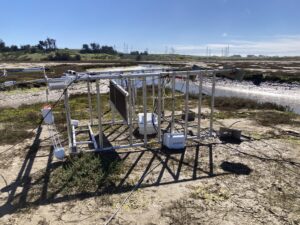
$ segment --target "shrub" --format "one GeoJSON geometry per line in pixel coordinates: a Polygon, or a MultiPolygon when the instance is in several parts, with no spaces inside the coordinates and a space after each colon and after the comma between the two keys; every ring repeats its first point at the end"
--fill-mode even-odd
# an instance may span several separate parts
{"type": "Polygon", "coordinates": [[[102,154],[90,154],[86,153],[73,158],[69,158],[64,162],[62,166],[56,169],[53,173],[51,181],[51,187],[53,191],[62,189],[63,193],[73,194],[80,193],[85,193],[101,191],[103,189],[110,188],[111,191],[113,186],[114,187],[119,175],[121,171],[121,162],[117,154],[108,154],[110,153],[102,154]]]}
{"type": "MultiPolygon", "coordinates": [[[[243,109],[270,109],[281,111],[289,111],[291,110],[287,107],[281,106],[274,103],[260,103],[254,100],[246,99],[235,97],[216,97],[215,100],[215,107],[220,110],[224,110],[229,111],[243,109]]],[[[209,97],[206,101],[211,99],[209,97]]]]}
{"type": "Polygon", "coordinates": [[[271,111],[265,112],[261,111],[263,112],[257,112],[255,115],[255,119],[260,125],[267,126],[282,124],[291,124],[295,122],[292,120],[296,118],[296,115],[292,113],[286,112],[281,112],[271,111]]]}
{"type": "Polygon", "coordinates": [[[73,57],[68,53],[67,52],[59,53],[61,52],[56,52],[55,55],[52,55],[52,54],[47,57],[47,60],[52,61],[79,61],[81,60],[81,56],[77,54],[73,57]]]}

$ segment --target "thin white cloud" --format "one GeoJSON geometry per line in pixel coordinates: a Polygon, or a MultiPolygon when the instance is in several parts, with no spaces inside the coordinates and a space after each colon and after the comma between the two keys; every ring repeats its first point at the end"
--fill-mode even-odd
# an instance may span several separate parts
{"type": "Polygon", "coordinates": [[[228,35],[225,31],[222,35],[223,37],[227,37],[228,35]]]}
{"type": "Polygon", "coordinates": [[[222,49],[229,45],[230,49],[230,54],[251,55],[257,55],[280,56],[300,56],[300,35],[279,35],[277,36],[271,37],[262,41],[237,40],[232,40],[227,43],[211,43],[204,45],[176,45],[174,46],[176,53],[184,54],[199,55],[205,55],[207,47],[210,49],[213,55],[221,55],[222,49]]]}

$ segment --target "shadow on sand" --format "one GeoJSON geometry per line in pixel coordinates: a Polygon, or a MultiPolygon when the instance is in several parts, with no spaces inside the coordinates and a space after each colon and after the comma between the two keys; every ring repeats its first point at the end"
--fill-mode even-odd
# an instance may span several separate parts
{"type": "MultiPolygon", "coordinates": [[[[228,175],[233,173],[238,174],[248,174],[251,172],[239,165],[235,165],[224,163],[222,167],[225,171],[221,173],[214,173],[213,158],[213,149],[212,145],[199,145],[187,148],[189,153],[192,157],[186,157],[187,150],[183,150],[178,152],[166,152],[159,149],[149,149],[130,151],[124,152],[111,151],[104,157],[114,158],[118,160],[126,161],[129,166],[122,174],[120,179],[113,189],[104,190],[88,193],[69,194],[65,195],[62,194],[63,186],[54,192],[50,193],[49,186],[52,172],[57,168],[62,166],[63,162],[53,162],[53,150],[51,149],[48,156],[46,166],[42,174],[38,179],[32,180],[31,170],[37,156],[37,153],[40,147],[40,135],[43,128],[39,127],[34,141],[29,149],[15,181],[0,190],[9,194],[6,203],[0,206],[0,217],[8,214],[12,214],[21,209],[37,206],[57,203],[100,196],[104,194],[121,193],[130,191],[135,185],[128,185],[127,181],[129,177],[133,172],[143,180],[138,188],[145,188],[155,186],[170,185],[175,183],[179,183],[203,179],[207,179],[218,176],[228,175]],[[151,181],[142,178],[157,164],[159,164],[155,171],[155,176],[152,175],[151,181]],[[34,200],[29,200],[28,193],[32,190],[36,190],[38,187],[40,195],[34,200]],[[201,161],[201,154],[208,156],[208,160],[205,167],[201,161]],[[183,166],[189,175],[181,175],[183,166]]],[[[108,135],[103,137],[105,147],[110,145],[107,137],[108,135]]]]}

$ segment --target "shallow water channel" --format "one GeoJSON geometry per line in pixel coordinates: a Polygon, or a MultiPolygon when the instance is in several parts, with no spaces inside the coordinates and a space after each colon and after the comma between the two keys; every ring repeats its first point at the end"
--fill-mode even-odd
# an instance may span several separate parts
{"type": "MultiPolygon", "coordinates": [[[[215,96],[230,97],[238,97],[242,98],[255,100],[259,102],[267,102],[274,103],[280,105],[289,107],[294,113],[300,114],[300,85],[288,85],[272,83],[264,83],[260,86],[256,86],[251,82],[241,81],[243,82],[232,81],[225,79],[217,79],[216,82],[215,96]]],[[[211,95],[212,83],[210,79],[204,79],[202,93],[207,95],[211,95]]],[[[185,81],[177,79],[176,82],[175,89],[185,93],[186,90],[185,81]]],[[[198,94],[199,92],[198,82],[190,82],[189,87],[189,93],[194,94],[198,94]]]]}

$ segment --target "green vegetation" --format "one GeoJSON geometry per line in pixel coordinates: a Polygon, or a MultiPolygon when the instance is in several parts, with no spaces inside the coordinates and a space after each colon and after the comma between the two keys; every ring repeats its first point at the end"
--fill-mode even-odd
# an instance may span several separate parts
{"type": "Polygon", "coordinates": [[[17,52],[0,52],[0,61],[20,62],[25,61],[41,61],[46,58],[49,53],[41,53],[43,52],[35,53],[28,53],[23,51],[19,51],[17,52]]]}
{"type": "Polygon", "coordinates": [[[21,62],[26,61],[33,62],[50,61],[97,62],[108,62],[112,61],[120,63],[125,62],[134,62],[170,64],[175,63],[178,65],[181,63],[183,64],[187,62],[204,62],[210,64],[211,69],[221,66],[232,68],[240,68],[245,69],[245,75],[244,80],[247,80],[257,82],[257,76],[261,76],[258,83],[267,81],[274,82],[284,82],[288,83],[295,82],[300,82],[300,72],[290,71],[291,72],[282,71],[285,66],[290,67],[298,67],[299,64],[293,62],[281,65],[276,65],[276,63],[268,63],[268,61],[288,62],[294,60],[299,60],[299,57],[254,57],[249,58],[233,57],[226,58],[214,56],[213,57],[195,56],[172,54],[150,54],[146,51],[142,52],[137,51],[133,51],[129,53],[124,53],[118,52],[111,46],[101,46],[97,43],[83,44],[82,49],[56,49],[56,40],[47,38],[45,41],[40,41],[38,45],[34,46],[26,45],[19,48],[15,46],[7,48],[4,42],[4,46],[1,51],[1,39],[0,42],[0,61],[21,62]],[[265,67],[263,68],[250,61],[255,59],[259,65],[260,60],[264,62],[265,67]],[[273,69],[266,72],[253,71],[248,68],[263,69],[273,69]]]}
{"type": "Polygon", "coordinates": [[[93,43],[90,44],[91,48],[86,44],[83,45],[83,49],[81,50],[58,49],[56,44],[56,40],[51,38],[46,38],[48,39],[39,41],[37,45],[22,45],[19,47],[15,45],[10,46],[6,46],[5,42],[0,39],[0,61],[80,61],[81,59],[86,60],[106,60],[119,59],[115,56],[119,53],[112,47],[110,46],[100,46],[99,44],[93,43]],[[83,57],[81,56],[87,53],[95,54],[93,56],[89,55],[88,57],[83,57]]]}
{"type": "Polygon", "coordinates": [[[24,197],[23,193],[16,195],[12,203],[13,206],[22,210],[28,210],[40,203],[46,201],[58,198],[66,198],[74,196],[81,197],[94,196],[99,205],[104,205],[113,206],[113,202],[110,197],[123,177],[121,176],[124,172],[125,164],[120,158],[117,153],[107,153],[103,154],[95,153],[86,153],[66,158],[63,162],[53,162],[48,164],[43,168],[31,174],[31,180],[30,187],[26,193],[27,204],[24,208],[24,205],[20,198],[24,197]],[[47,179],[47,189],[43,188],[47,179]]]}
{"type": "Polygon", "coordinates": [[[69,53],[65,53],[55,52],[54,56],[53,54],[49,55],[47,59],[50,61],[79,61],[81,60],[81,56],[78,54],[76,54],[73,58],[69,53]]]}
{"type": "MultiPolygon", "coordinates": [[[[182,66],[186,62],[192,61],[196,62],[219,63],[222,65],[227,65],[221,61],[219,62],[220,59],[209,58],[194,56],[177,55],[153,54],[149,54],[132,52],[131,54],[117,53],[119,54],[98,53],[88,52],[83,54],[80,50],[70,49],[56,49],[55,51],[47,52],[43,51],[34,53],[24,51],[8,52],[0,52],[0,61],[9,62],[40,62],[53,61],[62,62],[66,61],[71,62],[108,63],[116,63],[120,64],[125,63],[135,63],[139,62],[146,63],[159,63],[161,64],[182,66]]],[[[281,67],[278,71],[264,72],[251,71],[245,68],[245,75],[244,80],[255,81],[258,74],[262,76],[261,82],[283,82],[285,83],[300,82],[300,72],[284,72],[281,67]]],[[[233,67],[246,68],[250,65],[242,65],[238,64],[231,66],[233,67]]],[[[230,59],[233,64],[235,64],[234,60],[230,59]]],[[[280,59],[284,61],[284,58],[280,59]]],[[[76,68],[76,65],[72,66],[76,68]]],[[[71,67],[71,69],[76,70],[71,67]]]]}
{"type": "Polygon", "coordinates": [[[130,62],[138,62],[142,61],[145,63],[150,62],[171,63],[183,63],[192,61],[197,62],[201,61],[210,64],[210,68],[216,68],[221,65],[225,67],[235,67],[245,69],[245,80],[256,81],[258,75],[263,77],[259,81],[292,82],[300,82],[300,76],[299,72],[283,72],[281,71],[285,66],[290,67],[298,67],[297,62],[292,62],[299,60],[299,57],[276,57],[256,56],[250,55],[246,57],[243,57],[236,55],[229,57],[223,57],[213,56],[209,57],[184,55],[174,54],[175,50],[171,51],[172,54],[149,54],[148,51],[141,52],[137,51],[132,51],[129,53],[118,52],[113,46],[101,45],[97,43],[83,44],[81,49],[57,49],[56,40],[48,37],[47,39],[39,41],[37,45],[23,45],[19,47],[15,45],[10,46],[6,46],[4,42],[0,38],[0,61],[8,61],[15,62],[28,61],[32,62],[45,61],[72,61],[76,62],[81,61],[97,62],[101,61],[130,62]],[[267,72],[259,72],[250,70],[249,68],[261,69],[273,69],[267,72]],[[264,62],[264,68],[253,62],[252,60],[264,62]],[[278,61],[281,64],[270,63],[267,61],[278,61]],[[280,65],[285,61],[290,63],[280,65]]]}
{"type": "MultiPolygon", "coordinates": [[[[260,125],[267,126],[272,126],[280,124],[288,124],[293,125],[300,124],[299,120],[299,116],[294,113],[287,107],[280,106],[272,103],[258,103],[253,100],[237,98],[227,97],[216,97],[215,100],[215,105],[216,109],[221,110],[215,114],[215,118],[219,119],[236,118],[246,118],[254,120],[260,125]]],[[[209,105],[210,100],[209,96],[203,99],[205,104],[209,105]]]]}
{"type": "Polygon", "coordinates": [[[4,41],[0,39],[0,52],[17,52],[19,51],[33,53],[44,51],[44,52],[48,52],[53,51],[57,49],[56,42],[56,40],[51,38],[47,38],[46,40],[40,40],[38,44],[32,46],[28,44],[26,45],[21,45],[20,48],[16,45],[6,46],[5,42],[4,41]]]}
{"type": "MultiPolygon", "coordinates": [[[[282,106],[272,103],[258,103],[258,102],[254,100],[246,99],[235,97],[216,97],[215,100],[215,107],[220,110],[231,111],[239,110],[242,109],[259,110],[268,109],[282,111],[290,111],[290,109],[286,107],[282,106]]],[[[209,105],[210,99],[210,97],[208,97],[203,100],[209,105]]]]}
{"type": "Polygon", "coordinates": [[[190,196],[193,199],[201,199],[207,203],[205,204],[208,204],[213,201],[214,202],[218,202],[227,200],[230,196],[229,192],[225,188],[221,188],[220,186],[212,185],[210,185],[206,186],[199,186],[190,188],[192,189],[190,196]]]}
{"type": "MultiPolygon", "coordinates": [[[[289,109],[272,103],[257,103],[256,101],[237,98],[217,97],[215,100],[215,106],[219,111],[215,113],[215,119],[238,118],[248,118],[254,120],[260,125],[269,126],[280,124],[299,124],[299,116],[289,111],[289,109]]],[[[18,108],[2,108],[0,111],[0,135],[4,138],[1,138],[0,144],[10,143],[14,143],[26,137],[31,137],[32,133],[29,131],[37,126],[42,119],[40,111],[44,103],[37,103],[39,104],[23,105],[18,108]]],[[[85,120],[89,119],[88,102],[86,94],[78,94],[70,96],[70,107],[72,111],[72,118],[77,119],[85,120]]],[[[54,109],[55,122],[60,130],[65,131],[65,118],[63,102],[62,100],[54,109]]],[[[177,92],[176,91],[175,110],[180,111],[184,109],[183,103],[185,96],[177,92]]],[[[172,105],[171,92],[166,88],[166,96],[170,96],[165,99],[165,110],[171,110],[172,105]]],[[[152,93],[151,88],[148,88],[147,96],[148,96],[147,104],[149,108],[152,108],[152,93]]],[[[97,113],[96,108],[96,95],[92,95],[92,100],[93,114],[96,118],[97,113]]],[[[110,116],[109,109],[109,104],[105,104],[102,109],[106,119],[110,116]]],[[[137,105],[142,105],[142,98],[141,89],[138,89],[137,105]]],[[[191,98],[189,105],[190,108],[196,107],[197,101],[196,99],[191,98]]],[[[203,99],[203,104],[208,107],[210,103],[210,97],[206,96],[203,99]]],[[[108,103],[108,94],[101,94],[102,102],[108,103]]]]}
{"type": "Polygon", "coordinates": [[[41,119],[40,110],[43,104],[35,104],[30,106],[21,106],[17,109],[13,108],[4,108],[0,109],[0,124],[2,125],[0,128],[0,134],[1,138],[0,140],[0,144],[12,144],[17,143],[23,140],[23,139],[32,137],[35,134],[30,130],[35,127],[36,127],[41,119]]]}
{"type": "MultiPolygon", "coordinates": [[[[0,140],[0,144],[13,144],[18,142],[26,138],[29,138],[33,136],[33,132],[29,131],[38,126],[42,119],[41,113],[41,109],[44,103],[36,103],[38,104],[27,105],[23,105],[18,108],[4,108],[0,109],[0,134],[2,138],[0,140]]],[[[69,102],[72,113],[72,118],[77,119],[89,119],[88,102],[86,95],[72,95],[69,102]]],[[[55,122],[58,127],[59,131],[65,131],[65,116],[63,102],[62,100],[54,109],[55,122]]],[[[94,115],[97,115],[96,110],[96,97],[94,94],[92,97],[93,110],[94,115]]],[[[101,95],[102,101],[107,102],[108,95],[101,95]]],[[[108,109],[108,105],[104,105],[103,109],[105,113],[108,109]]]]}
{"type": "Polygon", "coordinates": [[[41,116],[40,111],[42,104],[36,104],[28,106],[21,106],[17,109],[13,108],[4,108],[0,109],[0,124],[3,126],[0,126],[0,134],[1,138],[0,140],[0,144],[14,144],[19,142],[25,139],[33,136],[35,134],[31,130],[37,126],[41,120],[41,116]]]}
{"type": "Polygon", "coordinates": [[[57,49],[57,50],[50,52],[40,52],[32,53],[23,51],[11,52],[0,52],[0,61],[15,62],[21,62],[26,61],[30,62],[53,61],[99,61],[106,60],[104,61],[111,60],[118,60],[121,58],[117,55],[113,55],[101,53],[91,53],[85,54],[79,53],[79,50],[61,49],[57,49]]]}
{"type": "Polygon", "coordinates": [[[264,82],[276,82],[283,83],[300,82],[300,73],[298,72],[293,73],[283,72],[279,70],[280,71],[275,71],[266,73],[262,73],[245,70],[245,73],[244,80],[253,81],[255,80],[257,76],[261,76],[261,81],[264,82]]]}
{"type": "Polygon", "coordinates": [[[114,48],[110,46],[106,46],[106,45],[99,47],[101,46],[97,43],[91,43],[90,46],[87,44],[83,44],[82,49],[81,48],[80,53],[84,53],[82,54],[89,53],[99,53],[113,55],[119,54],[118,53],[114,48]]]}
{"type": "Polygon", "coordinates": [[[70,157],[59,167],[53,171],[51,177],[50,181],[50,185],[51,192],[55,193],[56,190],[60,190],[60,193],[65,194],[70,194],[98,192],[108,189],[112,190],[116,186],[116,182],[120,180],[119,176],[122,171],[122,162],[117,154],[102,154],[104,155],[90,153],[92,154],[84,154],[71,158],[70,157]]]}
{"type": "MultiPolygon", "coordinates": [[[[4,108],[0,109],[0,126],[0,135],[3,134],[3,138],[0,139],[0,144],[11,144],[16,143],[23,139],[32,137],[33,133],[28,131],[38,126],[42,118],[41,113],[41,109],[45,103],[36,103],[38,104],[27,105],[23,105],[17,108],[4,108]]],[[[89,119],[88,102],[87,95],[83,94],[79,94],[75,95],[71,95],[69,101],[70,106],[72,113],[72,119],[78,119],[85,120],[89,119]]],[[[65,115],[64,111],[63,100],[55,106],[54,111],[55,122],[58,127],[59,131],[65,131],[65,115]]],[[[109,98],[108,94],[101,94],[101,101],[106,103],[102,108],[105,118],[109,117],[111,113],[106,113],[109,111],[108,98],[109,98]]],[[[95,118],[97,118],[96,95],[92,95],[92,102],[93,114],[95,118]]],[[[182,110],[183,95],[176,100],[176,110],[182,110]],[[180,98],[182,101],[178,101],[180,98]]],[[[152,107],[151,90],[152,89],[148,89],[148,102],[147,100],[148,107],[152,107]]],[[[171,104],[171,97],[166,100],[166,109],[170,110],[171,104]]],[[[142,98],[140,92],[141,91],[139,88],[137,103],[142,105],[142,98]]],[[[170,94],[167,90],[168,96],[170,94]]]]}
{"type": "Polygon", "coordinates": [[[292,124],[296,125],[296,124],[300,125],[300,122],[295,120],[297,117],[297,115],[293,113],[289,112],[268,111],[260,111],[255,113],[254,117],[258,124],[265,126],[271,126],[281,124],[292,124]]]}
{"type": "MultiPolygon", "coordinates": [[[[41,114],[41,109],[44,103],[38,103],[30,105],[23,105],[17,108],[2,108],[0,111],[0,123],[10,124],[16,127],[20,126],[25,129],[29,129],[37,126],[42,119],[41,114]]],[[[88,108],[88,100],[86,95],[80,94],[82,95],[71,95],[69,101],[70,107],[72,111],[72,117],[76,118],[77,116],[81,119],[89,119],[88,108]]],[[[65,119],[63,100],[61,100],[54,108],[55,121],[57,124],[64,123],[65,119]]],[[[96,115],[96,95],[92,95],[92,102],[95,115],[96,115]]],[[[107,102],[108,96],[103,94],[101,98],[103,102],[107,102]]],[[[104,105],[102,110],[107,111],[108,109],[108,105],[104,105]]],[[[49,104],[54,103],[53,101],[49,104]]]]}
{"type": "Polygon", "coordinates": [[[21,129],[18,128],[13,126],[7,125],[6,125],[1,129],[0,130],[0,134],[1,138],[0,141],[0,145],[5,144],[14,144],[19,142],[25,139],[30,138],[34,136],[34,132],[21,129]]]}
{"type": "Polygon", "coordinates": [[[32,126],[36,126],[40,120],[41,116],[40,115],[40,111],[43,104],[38,103],[40,104],[27,105],[23,105],[18,108],[2,108],[0,111],[0,122],[2,123],[6,123],[13,124],[16,126],[20,125],[22,127],[27,128],[31,128],[32,126]]]}

